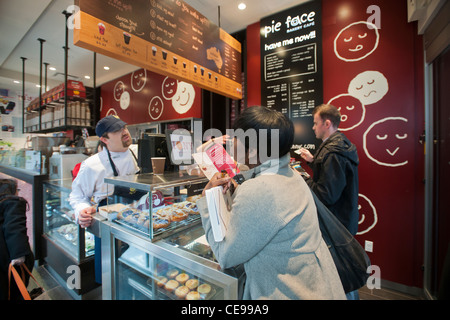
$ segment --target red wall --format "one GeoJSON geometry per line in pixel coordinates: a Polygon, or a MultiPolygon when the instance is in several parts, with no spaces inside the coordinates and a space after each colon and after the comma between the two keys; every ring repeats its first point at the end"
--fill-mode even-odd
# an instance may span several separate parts
{"type": "MultiPolygon", "coordinates": [[[[417,34],[415,24],[407,22],[407,4],[403,1],[375,0],[322,0],[324,104],[330,102],[341,109],[341,114],[347,116],[340,126],[342,130],[357,147],[360,160],[359,172],[360,190],[360,218],[359,233],[356,237],[363,246],[366,240],[373,242],[373,253],[368,253],[373,264],[380,267],[382,279],[410,286],[422,287],[424,199],[424,147],[417,141],[424,128],[423,57],[422,39],[417,34]],[[366,11],[370,5],[377,5],[380,9],[378,40],[376,31],[368,29],[366,23],[373,12],[366,11]],[[348,51],[356,49],[358,44],[364,45],[360,51],[348,51]]],[[[252,25],[247,30],[247,38],[259,37],[259,26],[252,25]]],[[[261,80],[248,76],[248,90],[255,90],[261,80]]],[[[248,57],[259,56],[259,47],[248,44],[248,57]]],[[[247,74],[253,75],[260,66],[248,63],[247,74]]]]}
{"type": "Polygon", "coordinates": [[[157,74],[147,70],[139,69],[139,70],[104,84],[101,87],[101,118],[110,114],[116,114],[123,120],[129,124],[136,124],[156,121],[169,120],[192,117],[202,118],[201,99],[201,89],[190,84],[157,74]]]}

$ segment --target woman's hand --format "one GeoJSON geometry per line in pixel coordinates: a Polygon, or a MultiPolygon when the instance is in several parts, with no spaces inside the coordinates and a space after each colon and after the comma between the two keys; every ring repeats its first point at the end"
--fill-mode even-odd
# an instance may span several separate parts
{"type": "Polygon", "coordinates": [[[223,178],[221,173],[217,172],[211,179],[205,187],[202,193],[202,196],[205,196],[206,192],[206,190],[219,186],[223,186],[223,193],[227,193],[226,192],[231,186],[233,183],[233,187],[236,188],[237,184],[232,178],[227,175],[223,178]]]}

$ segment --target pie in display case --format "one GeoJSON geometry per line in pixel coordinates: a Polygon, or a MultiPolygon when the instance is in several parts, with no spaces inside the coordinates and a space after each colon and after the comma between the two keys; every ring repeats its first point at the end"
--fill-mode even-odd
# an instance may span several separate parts
{"type": "Polygon", "coordinates": [[[242,296],[245,277],[243,265],[222,271],[205,239],[203,227],[198,225],[174,234],[168,238],[153,242],[149,239],[138,235],[130,230],[105,220],[101,224],[102,246],[102,296],[104,300],[222,300],[237,299],[242,296]]]}
{"type": "Polygon", "coordinates": [[[158,175],[150,173],[120,177],[106,178],[105,181],[108,185],[108,194],[114,194],[108,198],[107,205],[99,207],[99,213],[111,221],[152,239],[157,240],[201,222],[196,202],[201,196],[201,192],[208,180],[203,177],[184,175],[179,172],[170,172],[163,175],[158,175]]]}

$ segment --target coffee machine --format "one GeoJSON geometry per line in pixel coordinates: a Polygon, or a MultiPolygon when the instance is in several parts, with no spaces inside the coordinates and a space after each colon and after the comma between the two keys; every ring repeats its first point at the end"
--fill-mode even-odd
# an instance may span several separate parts
{"type": "Polygon", "coordinates": [[[166,138],[164,134],[148,133],[142,133],[141,138],[142,139],[138,139],[138,164],[141,169],[141,173],[148,173],[153,172],[151,161],[151,157],[166,157],[165,167],[165,171],[169,171],[172,169],[169,159],[167,148],[166,138]]]}

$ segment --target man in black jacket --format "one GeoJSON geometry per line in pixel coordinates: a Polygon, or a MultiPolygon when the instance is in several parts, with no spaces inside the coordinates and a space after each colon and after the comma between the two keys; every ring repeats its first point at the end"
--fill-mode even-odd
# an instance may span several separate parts
{"type": "Polygon", "coordinates": [[[314,123],[313,129],[317,138],[323,141],[313,157],[309,151],[304,148],[300,150],[302,158],[306,160],[313,171],[313,175],[312,179],[306,179],[307,183],[317,196],[341,222],[349,231],[353,235],[357,234],[359,216],[358,207],[358,167],[359,161],[356,148],[338,128],[340,123],[341,116],[339,110],[333,106],[324,104],[316,107],[313,111],[314,123]]]}
{"type": "MultiPolygon", "coordinates": [[[[16,195],[17,187],[17,181],[9,179],[0,179],[0,300],[4,300],[8,299],[8,269],[11,262],[15,267],[25,263],[31,272],[34,262],[34,258],[28,240],[26,224],[26,219],[27,201],[16,195]]],[[[20,292],[17,287],[13,278],[11,279],[11,300],[22,299],[20,292]]],[[[27,285],[29,276],[26,275],[25,284],[27,285]]]]}

